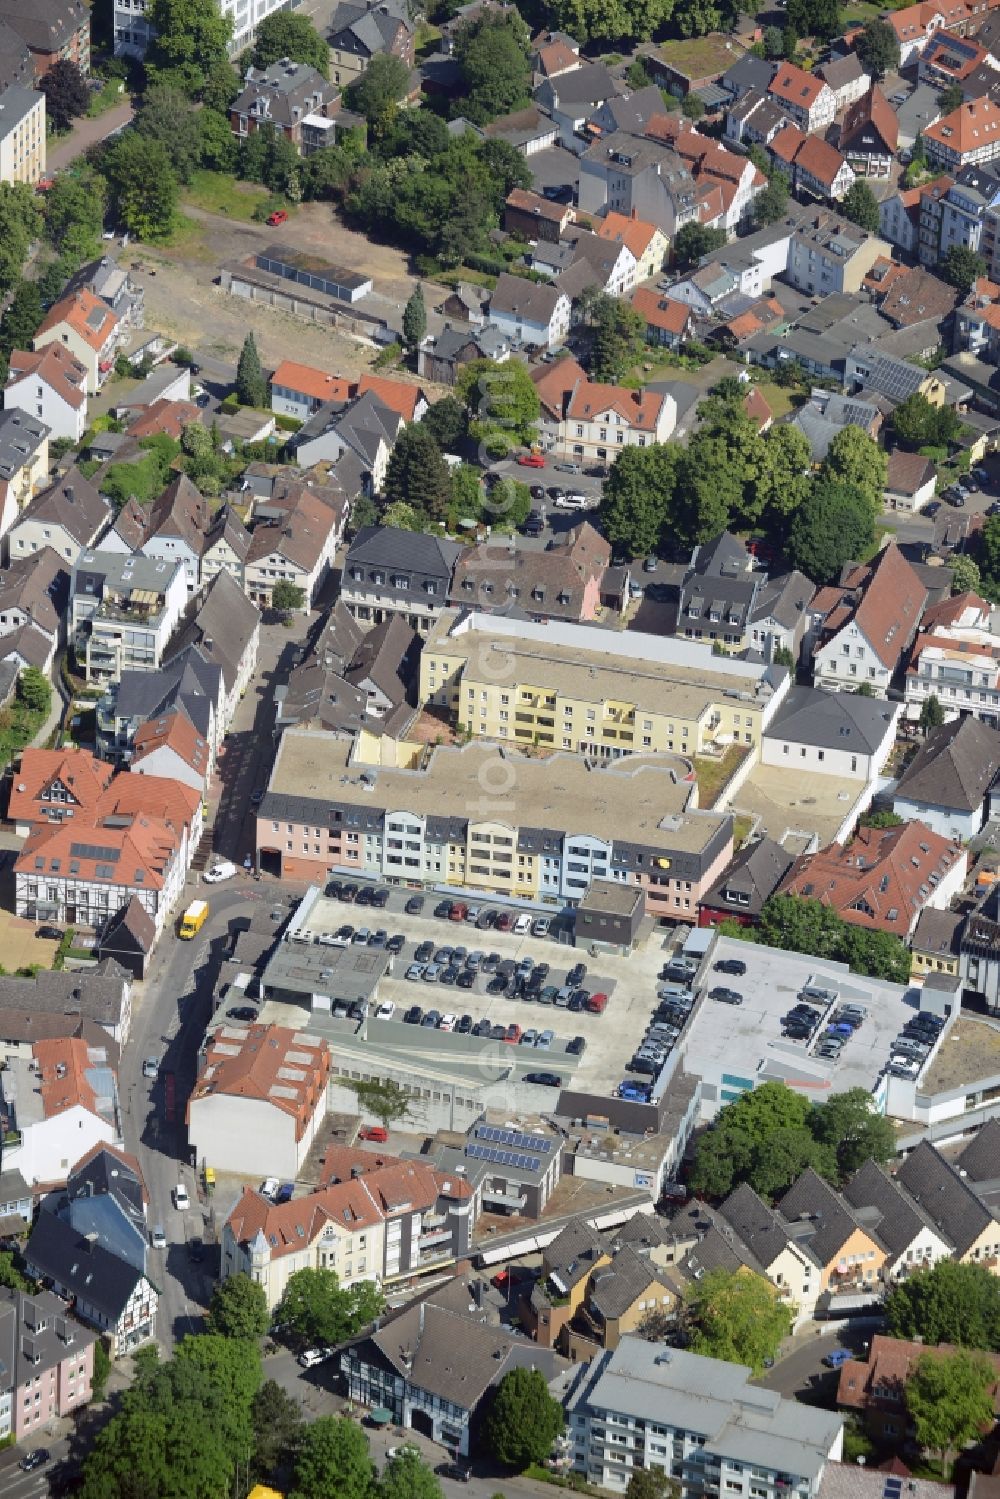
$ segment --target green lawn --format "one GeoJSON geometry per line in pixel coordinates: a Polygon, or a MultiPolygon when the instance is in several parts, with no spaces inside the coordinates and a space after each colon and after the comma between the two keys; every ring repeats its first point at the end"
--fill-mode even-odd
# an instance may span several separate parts
{"type": "Polygon", "coordinates": [[[705,810],[711,809],[723,788],[735,772],[749,751],[741,746],[731,745],[720,759],[701,756],[693,757],[698,787],[698,805],[705,810]]]}
{"type": "Polygon", "coordinates": [[[267,190],[261,185],[239,182],[227,174],[200,169],[194,173],[190,184],[184,189],[183,196],[184,201],[204,211],[222,215],[241,222],[251,222],[254,211],[262,199],[268,196],[267,190]]]}
{"type": "Polygon", "coordinates": [[[801,403],[801,394],[781,387],[771,382],[760,382],[757,387],[766,400],[776,420],[784,416],[801,403]]]}
{"type": "Polygon", "coordinates": [[[89,118],[97,118],[112,108],[123,102],[125,95],[125,90],[121,80],[117,79],[107,80],[100,91],[92,94],[88,103],[87,114],[89,118]]]}
{"type": "Polygon", "coordinates": [[[415,38],[415,55],[418,61],[422,60],[437,50],[442,34],[440,29],[425,20],[418,22],[415,38]]]}

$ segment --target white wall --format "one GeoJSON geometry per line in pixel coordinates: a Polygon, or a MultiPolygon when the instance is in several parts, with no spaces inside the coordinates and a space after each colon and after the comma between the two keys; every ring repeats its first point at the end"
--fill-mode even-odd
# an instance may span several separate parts
{"type": "Polygon", "coordinates": [[[117,1144],[117,1133],[113,1125],[81,1106],[77,1105],[59,1114],[24,1126],[20,1146],[4,1148],[4,1170],[18,1170],[28,1184],[65,1182],[69,1169],[97,1144],[117,1144]]]}
{"type": "Polygon", "coordinates": [[[192,1100],[190,1106],[189,1139],[199,1161],[203,1159],[217,1170],[243,1173],[250,1177],[274,1176],[283,1179],[294,1179],[305,1152],[300,1153],[296,1146],[294,1117],[263,1100],[236,1098],[222,1093],[192,1100]]]}

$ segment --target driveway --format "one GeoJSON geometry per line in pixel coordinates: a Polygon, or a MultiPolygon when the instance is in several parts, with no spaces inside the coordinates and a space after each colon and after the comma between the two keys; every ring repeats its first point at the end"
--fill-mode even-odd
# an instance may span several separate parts
{"type": "Polygon", "coordinates": [[[47,153],[47,174],[51,175],[68,166],[90,148],[129,123],[134,113],[130,100],[126,99],[121,103],[95,119],[86,118],[78,121],[68,136],[61,138],[47,153]]]}

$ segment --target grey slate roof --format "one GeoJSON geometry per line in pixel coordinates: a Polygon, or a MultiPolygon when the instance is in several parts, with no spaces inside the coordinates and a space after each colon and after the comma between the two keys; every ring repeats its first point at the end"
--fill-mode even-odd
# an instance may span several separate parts
{"type": "Polygon", "coordinates": [[[597,1262],[606,1252],[597,1232],[583,1219],[574,1219],[569,1222],[552,1243],[544,1250],[543,1261],[549,1272],[558,1277],[558,1286],[565,1293],[587,1277],[593,1270],[597,1262]]]}
{"type": "Polygon", "coordinates": [[[599,1313],[606,1322],[624,1315],[645,1292],[651,1284],[659,1278],[657,1270],[650,1262],[630,1247],[624,1247],[614,1256],[612,1264],[595,1272],[588,1293],[588,1305],[599,1313]]]}
{"type": "Polygon", "coordinates": [[[959,950],[959,937],[966,918],[959,913],[951,911],[940,911],[928,906],[921,913],[911,940],[911,946],[914,951],[933,953],[943,957],[957,955],[959,950]]]}
{"type": "Polygon", "coordinates": [[[767,737],[774,740],[787,739],[794,742],[828,749],[867,754],[873,753],[885,738],[893,712],[887,701],[847,692],[828,692],[806,687],[792,687],[780,705],[767,731],[767,737]]]}
{"type": "MultiPolygon", "coordinates": [[[[809,1253],[822,1265],[827,1265],[836,1257],[850,1236],[863,1225],[829,1184],[811,1168],[807,1168],[781,1199],[779,1210],[789,1229],[789,1235],[801,1249],[809,1253]]],[[[876,1232],[868,1227],[869,1236],[878,1241],[876,1232]]]]}
{"type": "Polygon", "coordinates": [[[219,701],[222,678],[221,667],[204,659],[197,648],[188,648],[175,657],[158,671],[148,673],[129,669],[122,672],[119,681],[113,689],[116,716],[120,719],[133,719],[144,721],[154,716],[160,716],[174,708],[180,708],[203,737],[208,737],[211,731],[212,707],[219,701]]]}
{"type": "Polygon", "coordinates": [[[34,72],[30,51],[26,42],[6,21],[0,21],[0,93],[15,83],[30,88],[34,81],[34,72]]]}
{"type": "Polygon", "coordinates": [[[70,42],[75,32],[89,19],[88,8],[81,0],[0,0],[0,19],[7,20],[30,47],[41,52],[58,52],[70,42]]]}
{"type": "Polygon", "coordinates": [[[43,1204],[25,1250],[25,1258],[32,1271],[52,1279],[106,1316],[112,1325],[117,1324],[143,1274],[141,1270],[98,1243],[92,1241],[43,1204]]]}
{"type": "Polygon", "coordinates": [[[420,637],[406,622],[402,615],[391,613],[361,639],[349,663],[345,674],[348,682],[356,687],[369,678],[394,705],[407,701],[411,694],[419,667],[421,644],[420,637]]]}
{"type": "Polygon", "coordinates": [[[111,504],[74,466],[59,480],[34,498],[18,519],[42,522],[61,527],[82,546],[90,544],[111,516],[111,504]]]}
{"type": "Polygon", "coordinates": [[[764,581],[757,596],[750,620],[751,625],[759,621],[772,618],[785,628],[794,629],[804,614],[815,590],[813,582],[797,569],[778,577],[764,581]]]}
{"type": "Polygon", "coordinates": [[[46,546],[40,551],[23,558],[12,559],[8,566],[0,571],[0,613],[18,610],[30,616],[38,626],[50,634],[57,634],[68,604],[70,580],[69,569],[53,548],[46,546]]]}
{"type": "Polygon", "coordinates": [[[38,450],[50,433],[49,426],[17,408],[0,410],[0,481],[8,481],[26,465],[38,450]]]}
{"type": "Polygon", "coordinates": [[[958,1157],[955,1163],[957,1169],[965,1173],[966,1177],[974,1182],[992,1181],[1000,1175],[1000,1119],[994,1118],[984,1123],[958,1157]]]}
{"type": "Polygon", "coordinates": [[[360,529],[351,545],[344,568],[356,561],[366,566],[380,566],[390,569],[421,571],[450,580],[455,562],[463,549],[461,544],[422,533],[415,533],[392,527],[369,526],[360,529]]]}
{"type": "Polygon", "coordinates": [[[615,83],[606,66],[601,63],[586,64],[557,75],[541,86],[544,95],[550,90],[555,99],[555,107],[562,108],[568,105],[579,105],[584,104],[597,106],[617,93],[615,83]]]}
{"type": "Polygon", "coordinates": [[[1000,732],[975,718],[961,717],[932,731],[898,782],[894,796],[908,801],[971,813],[981,807],[986,794],[1000,773],[1000,732]]]}
{"type": "Polygon", "coordinates": [[[922,1229],[932,1228],[947,1240],[947,1234],[939,1230],[919,1204],[876,1162],[868,1160],[843,1187],[843,1196],[857,1212],[866,1227],[876,1229],[880,1240],[894,1257],[902,1254],[908,1249],[922,1229]]]}
{"type": "Polygon", "coordinates": [[[664,113],[663,99],[658,86],[648,85],[625,96],[609,96],[592,118],[604,133],[618,131],[641,136],[652,117],[664,113]]]}
{"type": "Polygon", "coordinates": [[[927,1213],[934,1224],[953,1243],[959,1256],[964,1254],[984,1230],[996,1221],[954,1166],[947,1162],[933,1146],[923,1140],[900,1165],[896,1177],[927,1213]]]}
{"type": "Polygon", "coordinates": [[[50,1291],[43,1290],[30,1294],[3,1286],[0,1290],[0,1366],[3,1370],[5,1388],[18,1391],[73,1355],[82,1355],[98,1336],[96,1330],[85,1327],[68,1313],[65,1303],[50,1291]]]}
{"type": "Polygon", "coordinates": [[[240,667],[260,624],[260,612],[229,572],[223,570],[218,573],[205,592],[190,608],[189,617],[179,630],[170,659],[190,647],[195,647],[203,660],[219,667],[227,693],[232,691],[238,679],[240,667]]]}
{"type": "Polygon", "coordinates": [[[857,345],[849,352],[870,370],[865,382],[865,386],[889,397],[898,403],[917,392],[927,377],[927,371],[921,367],[907,363],[904,359],[869,349],[862,345],[857,345]]]}
{"type": "Polygon", "coordinates": [[[795,860],[784,848],[772,839],[766,837],[745,845],[735,856],[732,862],[702,899],[701,905],[714,909],[725,908],[751,916],[759,915],[765,901],[776,890],[791,868],[795,860]],[[746,894],[747,900],[735,901],[727,899],[727,893],[746,894]]]}
{"type": "Polygon", "coordinates": [[[755,90],[762,95],[766,93],[777,70],[777,64],[747,52],[722,75],[720,83],[732,96],[739,98],[750,90],[755,90]]]}
{"type": "Polygon", "coordinates": [[[42,971],[30,979],[0,974],[0,1034],[9,1035],[9,1028],[4,1018],[5,1012],[29,1011],[32,1016],[69,1015],[92,1020],[103,1026],[120,1024],[123,985],[130,977],[111,960],[104,960],[87,972],[42,971]]]}
{"type": "MultiPolygon", "coordinates": [[[[786,1247],[791,1236],[778,1213],[769,1208],[748,1184],[740,1184],[718,1208],[719,1214],[732,1229],[739,1240],[764,1267],[769,1267],[786,1247]]],[[[815,1258],[808,1246],[803,1246],[806,1253],[815,1258]]]]}

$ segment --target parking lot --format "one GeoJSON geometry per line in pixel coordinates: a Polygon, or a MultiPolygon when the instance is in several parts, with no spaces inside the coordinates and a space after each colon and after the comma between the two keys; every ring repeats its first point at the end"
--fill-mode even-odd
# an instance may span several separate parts
{"type": "MultiPolygon", "coordinates": [[[[626,958],[607,953],[596,957],[552,938],[480,928],[434,915],[441,897],[428,893],[420,914],[406,913],[403,908],[413,891],[393,889],[385,910],[325,897],[310,910],[309,927],[322,938],[347,926],[385,932],[388,939],[403,938],[401,950],[393,955],[391,971],[379,983],[378,1000],[365,1020],[342,1018],[329,1022],[343,1034],[362,1033],[373,1046],[405,1047],[406,1052],[438,1070],[461,1073],[489,1057],[492,1068],[515,1068],[519,1080],[527,1074],[552,1073],[564,1085],[609,1096],[628,1074],[627,1066],[651,1018],[658,978],[676,935],[671,929],[658,929],[645,945],[626,958]],[[488,992],[498,977],[496,964],[524,964],[523,975],[528,978],[527,962],[550,965],[539,985],[538,997],[488,992]],[[452,966],[456,977],[442,984],[449,963],[442,961],[436,982],[405,976],[413,963],[430,961],[446,947],[467,949],[452,966]],[[453,1031],[404,1021],[403,1016],[418,1005],[425,1020],[428,1011],[455,1018],[453,1031]],[[568,971],[579,962],[587,971],[574,986],[579,995],[568,1003],[557,991],[566,986],[568,971]],[[608,995],[603,1014],[591,1011],[578,991],[608,995]],[[554,1033],[548,1045],[524,1044],[523,1034],[554,1033]],[[582,1036],[583,1052],[567,1052],[567,1044],[582,1036]],[[510,1044],[500,1038],[511,1025],[519,1028],[510,1044]],[[416,958],[421,944],[429,944],[430,957],[416,958]],[[467,966],[467,955],[480,954],[474,971],[467,966]]],[[[262,1012],[265,1019],[279,1021],[288,1007],[270,1000],[262,1012]]]]}
{"type": "MultiPolygon", "coordinates": [[[[743,995],[739,1006],[701,999],[686,1034],[686,1067],[704,1079],[703,1117],[712,1117],[718,1107],[757,1083],[775,1079],[799,1088],[819,1102],[830,1092],[859,1087],[871,1092],[887,1063],[894,1039],[918,1008],[918,991],[851,973],[844,965],[720,937],[711,954],[712,964],[732,958],[747,963],[747,972],[740,977],[720,980],[743,995]],[[865,1019],[835,1058],[816,1054],[835,1004],[817,1004],[824,1021],[809,1042],[782,1036],[781,1018],[798,1002],[800,991],[809,982],[836,992],[839,1003],[857,1004],[865,1009],[865,1019]]],[[[716,973],[705,976],[716,982],[716,973]]]]}

